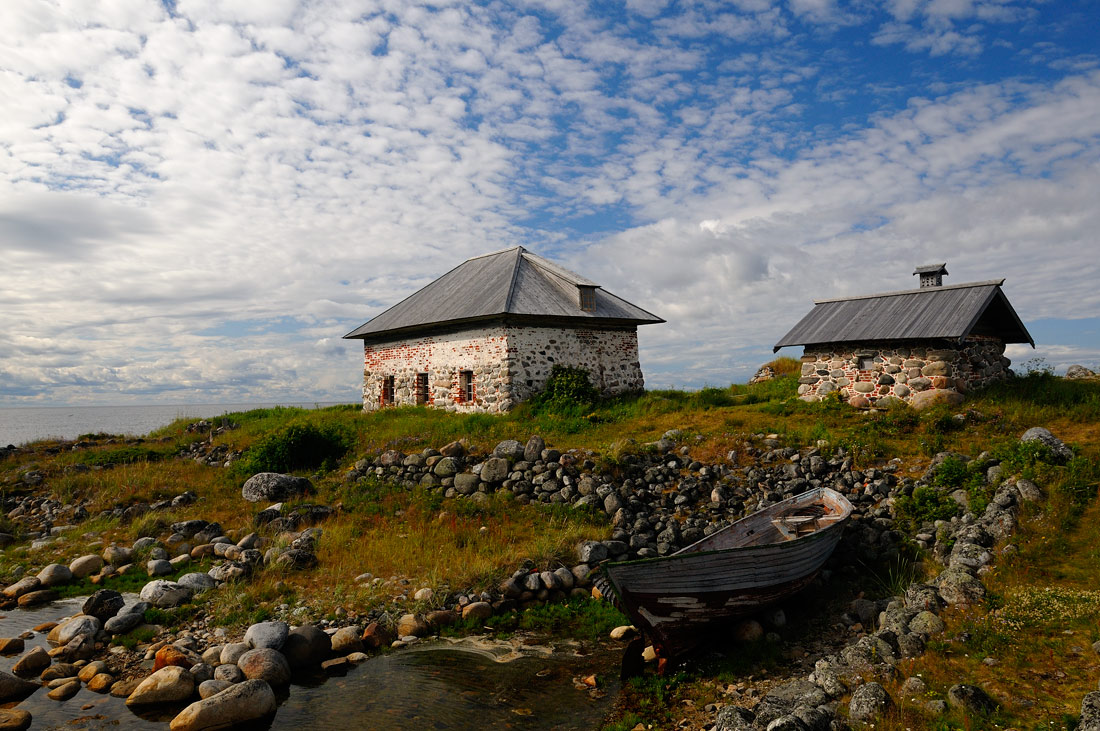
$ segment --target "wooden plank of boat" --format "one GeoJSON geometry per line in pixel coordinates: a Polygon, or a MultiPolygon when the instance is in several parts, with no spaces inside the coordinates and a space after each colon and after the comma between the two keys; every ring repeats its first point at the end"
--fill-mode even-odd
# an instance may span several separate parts
{"type": "Polygon", "coordinates": [[[698,642],[703,631],[711,622],[741,618],[800,590],[814,578],[836,546],[852,507],[842,495],[828,488],[819,488],[766,508],[669,556],[608,564],[604,569],[620,602],[638,627],[649,633],[662,653],[670,657],[690,651],[698,642]],[[806,513],[808,506],[821,506],[821,514],[806,513]],[[814,520],[789,520],[793,518],[812,516],[814,520]]]}

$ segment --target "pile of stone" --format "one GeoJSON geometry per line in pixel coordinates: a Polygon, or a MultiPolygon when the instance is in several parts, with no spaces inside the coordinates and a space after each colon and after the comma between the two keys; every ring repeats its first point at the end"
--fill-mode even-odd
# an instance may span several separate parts
{"type": "Polygon", "coordinates": [[[772,380],[776,378],[777,374],[773,367],[767,364],[764,364],[758,368],[753,377],[749,379],[748,383],[753,384],[760,383],[772,380]]]}
{"type": "MultiPolygon", "coordinates": [[[[142,679],[116,680],[104,661],[90,661],[67,650],[81,637],[102,643],[109,633],[101,621],[103,616],[125,617],[143,611],[141,604],[116,615],[123,602],[118,594],[99,592],[84,605],[84,612],[50,628],[49,641],[57,646],[48,652],[39,646],[23,655],[14,665],[12,674],[0,673],[0,702],[22,700],[46,685],[50,699],[64,700],[73,696],[83,684],[95,692],[125,697],[127,706],[148,709],[195,700],[172,720],[172,730],[224,727],[270,717],[276,712],[276,700],[273,689],[288,686],[293,672],[319,667],[335,668],[367,659],[363,651],[377,632],[356,634],[355,643],[348,643],[345,630],[337,643],[329,634],[310,624],[292,628],[282,622],[266,622],[249,626],[242,642],[211,645],[200,653],[194,637],[186,637],[170,644],[161,642],[153,654],[153,673],[142,679]],[[357,649],[341,653],[341,649],[353,645],[357,649]]],[[[22,640],[0,640],[0,652],[20,652],[22,640]]]]}
{"type": "Polygon", "coordinates": [[[1075,364],[1068,367],[1065,376],[1065,378],[1072,380],[1085,380],[1097,378],[1097,374],[1092,370],[1083,366],[1075,364]]]}
{"type": "Polygon", "coordinates": [[[856,470],[843,449],[825,455],[818,447],[801,450],[781,447],[776,438],[761,434],[725,462],[707,464],[691,458],[689,447],[675,448],[682,435],[674,430],[636,455],[624,455],[613,469],[598,467],[593,453],[576,450],[562,452],[548,447],[537,435],[524,444],[513,440],[502,441],[488,456],[469,455],[461,441],[409,455],[393,450],[359,460],[345,478],[350,482],[373,479],[443,492],[445,496],[482,500],[497,490],[511,491],[521,503],[565,504],[608,514],[614,526],[613,540],[606,545],[610,555],[637,558],[665,555],[723,528],[734,520],[786,498],[820,486],[833,487],[854,498],[861,518],[867,509],[866,539],[874,541],[872,551],[889,550],[900,537],[892,531],[888,510],[873,507],[898,487],[894,464],[884,469],[856,470]],[[733,464],[741,456],[753,463],[742,468],[733,464]]]}

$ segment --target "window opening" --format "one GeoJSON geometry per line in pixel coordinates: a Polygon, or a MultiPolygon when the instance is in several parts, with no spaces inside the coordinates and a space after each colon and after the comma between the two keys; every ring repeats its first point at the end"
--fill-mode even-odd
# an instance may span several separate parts
{"type": "Polygon", "coordinates": [[[382,397],[382,405],[392,405],[394,402],[394,376],[386,376],[383,378],[382,397]]]}
{"type": "Polygon", "coordinates": [[[861,357],[859,360],[859,369],[866,371],[872,370],[874,367],[874,361],[873,357],[861,357]]]}
{"type": "Polygon", "coordinates": [[[580,298],[580,307],[582,311],[591,312],[595,311],[596,307],[596,298],[595,287],[587,286],[579,286],[580,298]]]}
{"type": "Polygon", "coordinates": [[[428,372],[417,373],[416,380],[416,405],[424,405],[428,403],[428,372]]]}
{"type": "Polygon", "coordinates": [[[474,393],[473,372],[469,370],[465,370],[460,372],[460,390],[462,401],[468,403],[474,401],[474,393]]]}

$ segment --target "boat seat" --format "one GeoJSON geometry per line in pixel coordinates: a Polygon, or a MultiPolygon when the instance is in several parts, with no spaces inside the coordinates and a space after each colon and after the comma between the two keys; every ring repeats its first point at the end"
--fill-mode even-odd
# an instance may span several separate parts
{"type": "Polygon", "coordinates": [[[801,536],[813,533],[836,522],[842,517],[834,514],[816,515],[795,515],[780,516],[772,519],[771,523],[786,540],[792,540],[801,536]]]}

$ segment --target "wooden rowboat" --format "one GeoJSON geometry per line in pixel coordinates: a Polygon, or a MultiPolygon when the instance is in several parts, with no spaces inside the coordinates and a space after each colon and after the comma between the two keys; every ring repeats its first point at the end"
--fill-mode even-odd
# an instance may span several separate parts
{"type": "Polygon", "coordinates": [[[829,488],[818,488],[767,507],[668,556],[605,564],[603,571],[622,608],[650,638],[659,656],[672,659],[694,650],[705,637],[704,630],[713,623],[747,616],[802,589],[814,578],[836,547],[853,507],[843,495],[829,488]]]}

